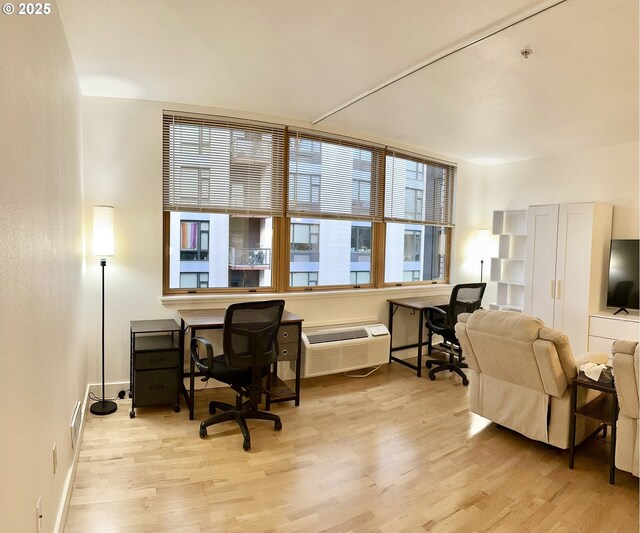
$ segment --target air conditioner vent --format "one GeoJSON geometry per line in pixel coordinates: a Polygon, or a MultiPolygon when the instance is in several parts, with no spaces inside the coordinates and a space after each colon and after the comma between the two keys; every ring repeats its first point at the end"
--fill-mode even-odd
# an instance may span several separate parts
{"type": "Polygon", "coordinates": [[[367,338],[368,336],[366,329],[362,328],[347,330],[321,333],[309,334],[307,336],[308,344],[316,344],[341,341],[346,340],[350,340],[363,338],[367,338]]]}
{"type": "Polygon", "coordinates": [[[363,326],[358,325],[326,327],[307,332],[303,331],[302,338],[302,377],[308,377],[318,376],[379,365],[388,362],[390,336],[386,327],[382,323],[363,326]]]}

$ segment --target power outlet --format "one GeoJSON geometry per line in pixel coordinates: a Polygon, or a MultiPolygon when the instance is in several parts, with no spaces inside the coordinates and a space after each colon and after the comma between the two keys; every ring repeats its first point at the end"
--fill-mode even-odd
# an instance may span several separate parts
{"type": "Polygon", "coordinates": [[[37,501],[36,508],[36,529],[37,533],[41,533],[42,529],[42,523],[43,519],[42,510],[42,506],[41,497],[39,497],[37,501]]]}
{"type": "Polygon", "coordinates": [[[54,443],[52,451],[52,459],[53,473],[55,476],[57,469],[58,462],[57,453],[57,443],[54,443]]]}

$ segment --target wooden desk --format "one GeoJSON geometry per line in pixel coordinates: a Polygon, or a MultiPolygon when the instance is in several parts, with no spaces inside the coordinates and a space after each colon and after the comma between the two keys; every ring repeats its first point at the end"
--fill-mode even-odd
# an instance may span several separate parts
{"type": "Polygon", "coordinates": [[[389,363],[395,361],[408,367],[416,371],[418,377],[421,377],[422,363],[422,346],[426,344],[423,340],[424,315],[426,307],[445,305],[449,303],[449,296],[421,296],[419,297],[413,297],[388,300],[389,304],[389,317],[388,321],[389,327],[389,332],[391,337],[389,359],[389,363]],[[418,343],[394,347],[393,344],[393,322],[395,313],[399,307],[404,307],[418,312],[419,319],[418,328],[418,343]],[[417,365],[414,365],[402,359],[393,356],[392,352],[417,347],[417,365]]]}
{"type": "MultiPolygon", "coordinates": [[[[293,392],[277,375],[277,362],[274,366],[268,377],[266,400],[266,410],[270,408],[271,403],[276,403],[294,400],[297,407],[300,402],[301,352],[301,336],[303,319],[294,314],[284,310],[278,335],[278,360],[295,360],[296,366],[295,388],[293,392]]],[[[196,310],[178,310],[181,319],[180,338],[181,353],[184,354],[186,332],[190,329],[191,337],[196,336],[199,330],[223,329],[226,309],[198,309],[196,310]]],[[[188,373],[183,374],[183,377],[189,377],[189,391],[184,391],[185,400],[189,408],[189,419],[194,420],[194,400],[196,371],[194,362],[189,353],[190,364],[188,373]]]]}

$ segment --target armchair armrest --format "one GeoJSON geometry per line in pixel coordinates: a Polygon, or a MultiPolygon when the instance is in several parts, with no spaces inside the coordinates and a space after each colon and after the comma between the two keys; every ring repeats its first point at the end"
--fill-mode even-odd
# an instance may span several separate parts
{"type": "Polygon", "coordinates": [[[578,368],[583,364],[589,362],[597,364],[607,364],[610,358],[608,354],[600,352],[586,352],[576,357],[576,364],[578,368]]]}
{"type": "Polygon", "coordinates": [[[634,355],[630,353],[616,352],[613,358],[613,366],[616,388],[620,405],[620,413],[626,416],[637,419],[639,414],[638,384],[634,359],[634,355]]]}

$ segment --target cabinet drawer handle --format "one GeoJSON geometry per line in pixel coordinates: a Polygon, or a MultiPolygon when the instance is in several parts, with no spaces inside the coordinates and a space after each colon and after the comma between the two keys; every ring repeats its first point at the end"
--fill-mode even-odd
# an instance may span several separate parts
{"type": "Polygon", "coordinates": [[[286,349],[282,349],[284,350],[281,350],[281,355],[285,356],[285,354],[286,356],[288,351],[286,349]]]}
{"type": "Polygon", "coordinates": [[[288,336],[288,332],[284,331],[286,332],[283,332],[282,336],[285,338],[289,337],[288,336]]]}

